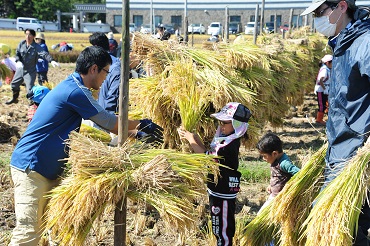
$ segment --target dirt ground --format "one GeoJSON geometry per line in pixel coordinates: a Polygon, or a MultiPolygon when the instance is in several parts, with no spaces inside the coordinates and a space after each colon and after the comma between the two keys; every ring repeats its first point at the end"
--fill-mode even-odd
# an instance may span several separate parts
{"type": "MultiPolygon", "coordinates": [[[[27,118],[28,101],[25,97],[25,88],[22,86],[21,95],[21,101],[17,104],[7,105],[3,103],[11,97],[10,85],[3,85],[0,89],[0,195],[0,245],[5,245],[15,224],[15,220],[13,200],[13,191],[9,175],[8,168],[1,168],[1,164],[9,161],[9,157],[17,140],[22,134],[28,125],[27,118]]],[[[270,130],[278,134],[284,143],[284,149],[294,162],[303,162],[310,154],[314,150],[318,149],[322,144],[325,139],[325,128],[321,125],[313,123],[317,108],[315,95],[311,93],[307,93],[305,97],[304,104],[297,107],[292,107],[289,115],[284,117],[284,126],[280,128],[265,127],[264,131],[270,130]]],[[[180,245],[177,237],[164,231],[159,220],[155,215],[147,216],[141,216],[146,219],[135,217],[135,223],[131,212],[128,213],[128,235],[130,242],[126,245],[158,245],[167,246],[180,245]],[[136,227],[139,220],[144,221],[141,229],[136,227]]],[[[268,195],[264,190],[267,184],[251,184],[243,183],[242,190],[238,196],[237,217],[254,216],[268,195]]],[[[107,215],[98,229],[92,233],[86,245],[113,245],[113,215],[107,215]]],[[[74,70],[74,64],[61,64],[61,68],[50,68],[48,76],[50,81],[55,83],[61,81],[74,70]]],[[[186,241],[186,245],[211,245],[209,240],[198,233],[189,235],[186,241]]],[[[259,156],[255,149],[242,149],[242,157],[248,161],[258,160],[259,156]]]]}

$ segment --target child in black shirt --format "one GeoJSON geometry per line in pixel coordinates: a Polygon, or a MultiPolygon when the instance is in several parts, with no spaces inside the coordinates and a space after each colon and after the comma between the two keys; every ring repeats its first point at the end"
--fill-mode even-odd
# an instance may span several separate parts
{"type": "Polygon", "coordinates": [[[232,102],[226,105],[220,112],[210,115],[220,121],[214,137],[210,146],[210,150],[206,151],[206,148],[198,135],[192,133],[181,128],[178,131],[180,138],[188,140],[195,153],[206,153],[221,157],[214,160],[229,168],[220,166],[220,176],[217,183],[211,182],[215,179],[210,173],[207,185],[208,189],[211,214],[212,230],[217,239],[217,246],[232,245],[232,241],[235,233],[235,214],[236,196],[240,189],[240,181],[241,173],[237,171],[239,164],[239,156],[240,138],[246,133],[248,126],[248,121],[251,115],[249,109],[240,103],[232,102]]]}

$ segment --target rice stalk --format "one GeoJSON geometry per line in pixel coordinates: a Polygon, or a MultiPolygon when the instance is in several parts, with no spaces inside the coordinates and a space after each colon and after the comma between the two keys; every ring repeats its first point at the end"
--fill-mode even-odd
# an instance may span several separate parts
{"type": "Polygon", "coordinates": [[[45,228],[52,228],[53,237],[63,245],[82,245],[86,238],[96,218],[100,217],[104,213],[111,213],[119,201],[125,196],[131,200],[152,205],[157,209],[164,220],[167,229],[181,233],[193,228],[197,213],[193,202],[206,195],[205,184],[208,172],[218,175],[218,164],[213,161],[213,157],[202,154],[191,155],[177,152],[173,150],[162,150],[148,149],[145,144],[124,145],[118,148],[110,147],[77,133],[72,133],[69,143],[70,151],[68,176],[63,180],[61,185],[52,190],[46,216],[45,228]]]}
{"type": "Polygon", "coordinates": [[[240,245],[249,246],[254,246],[259,245],[263,246],[268,245],[274,240],[276,232],[279,229],[277,224],[272,223],[269,213],[271,212],[271,203],[263,209],[244,229],[240,239],[240,245]]]}
{"type": "Polygon", "coordinates": [[[4,64],[0,63],[0,77],[3,81],[4,79],[5,81],[6,77],[10,77],[11,76],[11,72],[9,68],[4,64]]]}
{"type": "Polygon", "coordinates": [[[307,217],[310,211],[312,203],[319,191],[318,183],[322,178],[322,174],[325,167],[325,156],[328,144],[324,144],[319,150],[314,153],[297,174],[293,176],[274,200],[271,207],[270,214],[272,223],[279,225],[279,232],[278,230],[280,245],[291,246],[303,245],[304,242],[298,242],[299,236],[300,228],[307,217]]]}
{"type": "Polygon", "coordinates": [[[357,154],[344,163],[345,166],[338,176],[323,189],[316,198],[315,203],[308,217],[304,222],[302,226],[303,231],[301,238],[306,237],[306,245],[352,245],[353,238],[356,234],[357,230],[357,224],[363,203],[366,199],[367,185],[368,178],[366,173],[370,159],[370,144],[368,140],[365,145],[357,151],[357,154]]]}

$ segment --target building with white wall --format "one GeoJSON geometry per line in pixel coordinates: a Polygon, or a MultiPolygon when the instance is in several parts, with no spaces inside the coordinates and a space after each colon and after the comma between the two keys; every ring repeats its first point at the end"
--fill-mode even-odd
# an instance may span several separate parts
{"type": "MultiPolygon", "coordinates": [[[[152,24],[155,26],[159,23],[171,23],[180,28],[180,31],[183,25],[185,14],[188,18],[188,23],[203,23],[206,27],[212,22],[225,22],[225,9],[228,8],[230,22],[239,22],[244,26],[247,22],[255,20],[255,11],[258,3],[261,12],[261,7],[262,1],[234,0],[229,1],[221,0],[132,0],[130,3],[130,22],[135,23],[138,28],[143,24],[152,24]]],[[[264,11],[264,22],[273,22],[276,15],[276,21],[278,26],[288,24],[291,10],[293,10],[292,26],[301,26],[307,23],[312,23],[311,15],[309,15],[307,21],[299,15],[313,2],[310,0],[265,0],[264,11]]],[[[122,26],[122,0],[106,0],[106,22],[111,25],[112,31],[121,32],[122,26]]],[[[370,1],[359,0],[355,1],[357,5],[370,5],[370,1]]]]}

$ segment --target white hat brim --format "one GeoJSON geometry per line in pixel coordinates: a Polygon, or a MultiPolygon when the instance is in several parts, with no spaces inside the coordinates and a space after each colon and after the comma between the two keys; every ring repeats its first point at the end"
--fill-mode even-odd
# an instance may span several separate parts
{"type": "Polygon", "coordinates": [[[321,0],[319,1],[314,3],[305,10],[301,15],[302,16],[306,15],[314,11],[323,4],[326,0],[321,0]]]}
{"type": "Polygon", "coordinates": [[[217,120],[226,121],[233,120],[233,117],[230,116],[222,112],[218,112],[218,113],[211,114],[211,117],[213,117],[217,119],[217,120]]]}

